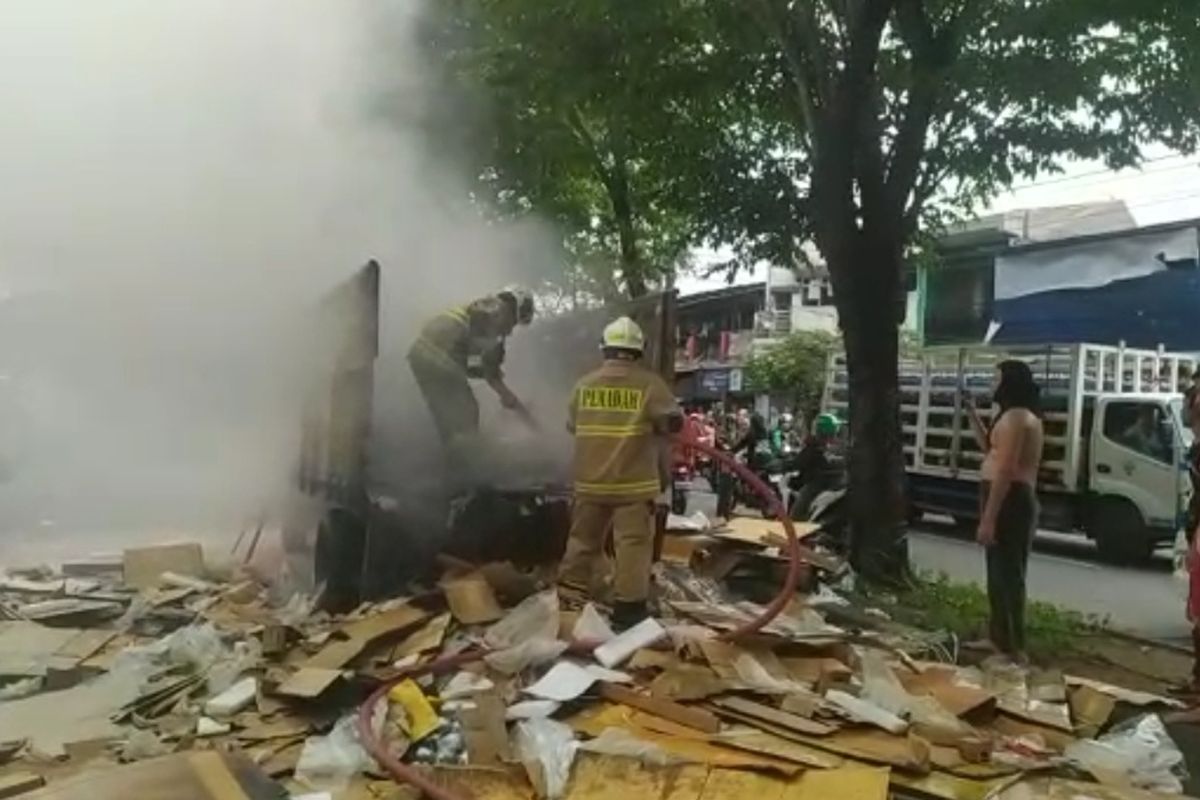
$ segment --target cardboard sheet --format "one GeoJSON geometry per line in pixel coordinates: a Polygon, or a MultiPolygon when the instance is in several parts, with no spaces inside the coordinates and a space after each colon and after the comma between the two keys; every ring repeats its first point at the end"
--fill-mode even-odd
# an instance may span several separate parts
{"type": "Polygon", "coordinates": [[[2,621],[0,625],[0,676],[17,678],[22,677],[44,677],[47,668],[55,653],[69,644],[81,631],[49,627],[26,621],[2,621]]]}
{"type": "Polygon", "coordinates": [[[473,706],[462,712],[463,733],[471,765],[489,765],[510,762],[513,758],[505,723],[506,706],[496,693],[486,693],[475,696],[472,700],[473,706]]]}
{"type": "Polygon", "coordinates": [[[812,720],[759,703],[738,697],[725,697],[712,700],[710,704],[719,716],[725,713],[734,712],[741,718],[751,718],[782,726],[800,733],[817,736],[829,735],[836,730],[834,726],[812,720]]]}
{"type": "Polygon", "coordinates": [[[589,736],[599,736],[606,728],[620,728],[635,736],[658,746],[677,757],[713,766],[768,770],[783,774],[796,774],[802,767],[804,762],[776,757],[730,746],[713,737],[621,705],[611,704],[596,704],[582,710],[566,721],[576,730],[589,736]]]}
{"type": "MultiPolygon", "coordinates": [[[[785,547],[787,539],[783,524],[777,520],[747,517],[732,517],[723,527],[712,532],[717,538],[747,543],[767,547],[785,547]]],[[[793,524],[796,535],[801,540],[813,534],[820,528],[819,524],[794,520],[793,524]]]]}
{"type": "Polygon", "coordinates": [[[125,765],[85,771],[73,777],[54,782],[45,788],[23,796],[21,800],[121,800],[161,798],[176,800],[265,800],[280,789],[251,768],[237,769],[235,759],[228,760],[216,751],[196,751],[167,756],[125,765]]]}
{"type": "Polygon", "coordinates": [[[451,618],[450,613],[443,613],[431,619],[401,641],[391,652],[391,657],[393,661],[439,649],[443,643],[451,618]]]}
{"type": "Polygon", "coordinates": [[[314,667],[305,667],[295,672],[283,683],[278,686],[275,693],[280,695],[304,699],[312,699],[321,695],[341,677],[341,671],[336,669],[329,669],[314,667]]]}
{"type": "Polygon", "coordinates": [[[182,543],[126,549],[123,556],[123,571],[125,584],[138,589],[147,589],[156,585],[163,572],[171,572],[183,575],[201,577],[204,573],[203,551],[200,545],[195,543],[182,543]]]}
{"type": "Polygon", "coordinates": [[[402,605],[396,608],[349,623],[341,628],[338,638],[331,638],[320,651],[303,662],[304,667],[331,669],[340,669],[359,655],[371,644],[389,635],[398,633],[429,617],[428,613],[410,605],[402,605]]]}
{"type": "Polygon", "coordinates": [[[827,770],[809,770],[784,791],[784,800],[889,800],[890,769],[855,766],[848,766],[842,768],[827,770]]]}
{"type": "Polygon", "coordinates": [[[481,572],[477,571],[466,575],[445,579],[441,585],[451,612],[456,620],[465,625],[472,625],[492,622],[501,618],[504,614],[490,584],[481,572]]]}

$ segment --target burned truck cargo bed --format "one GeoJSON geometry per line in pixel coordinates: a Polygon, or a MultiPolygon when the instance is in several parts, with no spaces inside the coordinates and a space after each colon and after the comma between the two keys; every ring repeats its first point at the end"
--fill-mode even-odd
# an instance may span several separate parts
{"type": "Polygon", "coordinates": [[[424,406],[407,375],[380,376],[381,330],[399,326],[381,325],[381,267],[374,260],[329,292],[315,311],[328,338],[310,383],[302,431],[297,484],[316,506],[297,518],[288,540],[296,562],[308,556],[316,584],[324,584],[331,609],[349,608],[361,600],[388,594],[433,574],[439,554],[476,562],[503,559],[531,566],[555,563],[564,550],[569,518],[569,468],[572,440],[565,428],[567,402],[575,381],[598,363],[602,327],[616,315],[628,314],[638,321],[647,335],[646,363],[670,378],[674,361],[673,294],[658,294],[607,307],[598,306],[539,320],[514,338],[504,370],[513,386],[529,392],[538,421],[536,432],[521,428],[505,411],[485,405],[482,433],[466,464],[450,465],[444,451],[430,438],[431,420],[423,420],[424,406]]]}

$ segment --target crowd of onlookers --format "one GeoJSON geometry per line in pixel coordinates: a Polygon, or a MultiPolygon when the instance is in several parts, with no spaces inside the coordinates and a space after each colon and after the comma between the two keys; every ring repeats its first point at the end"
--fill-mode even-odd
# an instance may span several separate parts
{"type": "Polygon", "coordinates": [[[747,407],[726,408],[723,404],[717,403],[707,408],[696,406],[685,409],[688,438],[724,450],[745,455],[748,460],[758,457],[780,456],[801,448],[805,438],[802,417],[789,412],[775,413],[773,421],[769,426],[762,414],[747,407]]]}

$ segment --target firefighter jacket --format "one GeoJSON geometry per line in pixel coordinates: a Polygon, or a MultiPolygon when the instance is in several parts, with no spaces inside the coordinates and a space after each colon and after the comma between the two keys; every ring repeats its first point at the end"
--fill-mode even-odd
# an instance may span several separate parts
{"type": "Polygon", "coordinates": [[[504,341],[510,331],[506,326],[506,313],[502,299],[489,295],[467,305],[451,308],[426,323],[409,352],[409,358],[419,360],[457,374],[465,374],[472,378],[499,378],[505,354],[504,341]]]}
{"type": "Polygon", "coordinates": [[[680,417],[680,411],[666,382],[657,374],[633,362],[607,359],[601,367],[585,376],[576,384],[568,411],[568,428],[575,436],[573,471],[575,493],[578,498],[610,504],[623,504],[654,499],[663,489],[659,461],[673,417],[680,417]]]}

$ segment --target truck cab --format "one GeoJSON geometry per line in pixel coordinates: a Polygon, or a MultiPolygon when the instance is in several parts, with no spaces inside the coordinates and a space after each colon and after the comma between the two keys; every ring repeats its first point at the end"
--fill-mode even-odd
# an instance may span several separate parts
{"type": "Polygon", "coordinates": [[[1083,527],[1102,549],[1119,559],[1146,557],[1157,544],[1172,539],[1187,506],[1190,486],[1184,466],[1192,435],[1182,418],[1182,399],[1177,395],[1106,395],[1096,397],[1088,441],[1086,487],[1091,500],[1083,527]]]}

